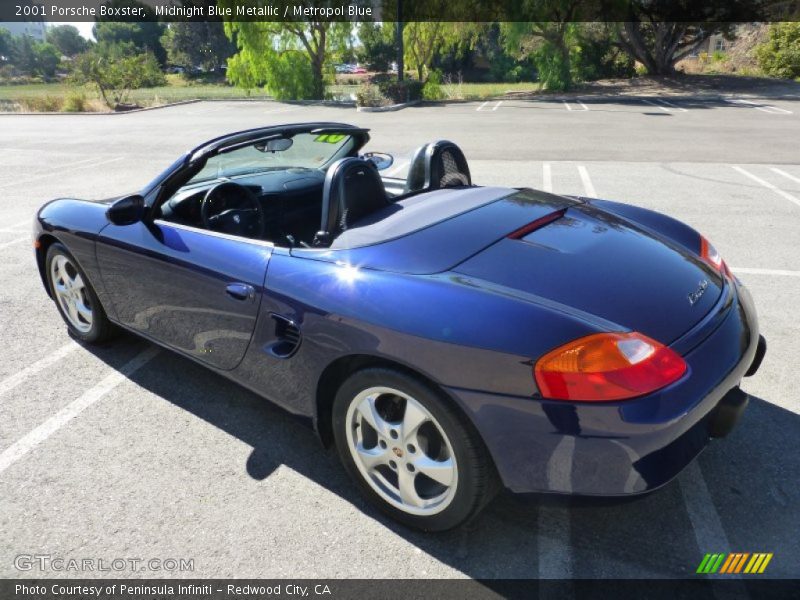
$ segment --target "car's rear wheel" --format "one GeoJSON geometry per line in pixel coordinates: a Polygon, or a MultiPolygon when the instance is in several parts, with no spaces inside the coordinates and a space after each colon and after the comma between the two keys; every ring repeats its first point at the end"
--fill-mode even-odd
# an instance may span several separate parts
{"type": "Polygon", "coordinates": [[[346,469],[369,499],[390,516],[406,525],[429,531],[438,531],[453,528],[474,517],[492,497],[496,489],[493,465],[478,435],[460,414],[445,402],[437,392],[421,381],[404,373],[384,368],[370,368],[355,373],[342,384],[335,398],[333,410],[334,434],[340,457],[346,469]]]}
{"type": "Polygon", "coordinates": [[[54,243],[48,249],[45,262],[47,278],[51,293],[57,307],[71,334],[78,339],[90,343],[100,343],[113,337],[117,330],[109,320],[89,280],[65,247],[59,243],[54,243]]]}

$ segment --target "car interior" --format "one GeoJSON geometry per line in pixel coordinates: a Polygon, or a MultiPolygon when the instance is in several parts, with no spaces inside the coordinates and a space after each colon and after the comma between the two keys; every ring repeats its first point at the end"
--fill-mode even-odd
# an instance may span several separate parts
{"type": "Polygon", "coordinates": [[[156,219],[269,242],[285,247],[326,248],[343,232],[369,220],[369,216],[403,199],[437,189],[473,185],[464,153],[452,142],[441,140],[422,145],[414,152],[406,180],[382,175],[378,169],[391,165],[391,156],[378,154],[359,155],[345,134],[303,135],[275,137],[242,145],[230,151],[231,161],[222,152],[211,158],[196,175],[157,207],[156,219]],[[321,152],[314,146],[324,144],[331,144],[321,152]]]}

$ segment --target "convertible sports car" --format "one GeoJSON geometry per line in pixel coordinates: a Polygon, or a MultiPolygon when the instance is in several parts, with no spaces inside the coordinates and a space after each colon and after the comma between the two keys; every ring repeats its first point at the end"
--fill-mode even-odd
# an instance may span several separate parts
{"type": "Polygon", "coordinates": [[[670,481],[711,439],[728,433],[748,402],[739,380],[756,372],[765,352],[751,297],[705,237],[672,218],[631,205],[519,189],[473,186],[466,158],[453,142],[426,143],[414,154],[407,180],[380,176],[393,157],[379,153],[359,154],[369,139],[366,129],[335,123],[308,123],[247,130],[215,139],[185,154],[138,194],[108,201],[54,200],[40,209],[35,222],[36,257],[43,282],[74,338],[101,343],[121,327],[175,351],[252,390],[312,424],[325,444],[335,444],[344,466],[366,496],[398,521],[427,530],[447,530],[475,516],[501,485],[513,491],[610,496],[646,493],[670,481]]]}

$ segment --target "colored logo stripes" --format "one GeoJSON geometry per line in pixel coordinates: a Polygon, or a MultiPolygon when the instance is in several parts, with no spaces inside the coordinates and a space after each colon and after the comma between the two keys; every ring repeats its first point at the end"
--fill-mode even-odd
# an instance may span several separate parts
{"type": "Polygon", "coordinates": [[[736,574],[740,573],[751,574],[762,574],[773,557],[773,553],[722,553],[720,554],[706,554],[697,569],[696,573],[701,574],[736,574]]]}

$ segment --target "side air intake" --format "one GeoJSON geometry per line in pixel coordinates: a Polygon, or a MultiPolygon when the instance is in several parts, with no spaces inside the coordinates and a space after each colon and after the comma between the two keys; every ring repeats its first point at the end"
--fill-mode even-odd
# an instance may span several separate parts
{"type": "Polygon", "coordinates": [[[275,356],[281,358],[288,358],[295,354],[299,347],[302,339],[301,331],[294,321],[279,315],[273,314],[272,318],[275,322],[275,336],[277,340],[270,348],[270,352],[275,356]]]}

